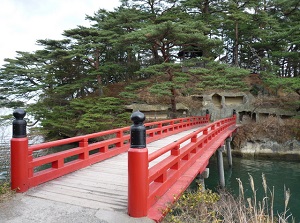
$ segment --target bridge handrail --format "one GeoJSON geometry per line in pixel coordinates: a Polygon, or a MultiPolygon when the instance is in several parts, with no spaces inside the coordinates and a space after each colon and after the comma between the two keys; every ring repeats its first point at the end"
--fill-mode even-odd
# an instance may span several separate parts
{"type": "MultiPolygon", "coordinates": [[[[202,172],[208,164],[208,161],[210,157],[217,149],[223,145],[226,138],[231,136],[233,131],[236,129],[236,116],[234,112],[233,117],[223,119],[207,125],[194,132],[187,135],[176,141],[175,141],[153,153],[148,154],[148,148],[142,148],[138,149],[130,148],[128,156],[128,167],[129,173],[128,180],[128,212],[131,217],[145,217],[148,213],[148,209],[157,202],[157,198],[159,198],[168,191],[173,184],[192,166],[200,159],[205,152],[205,155],[200,163],[197,164],[197,168],[198,174],[202,172]],[[172,153],[166,157],[163,157],[163,160],[151,166],[150,163],[168,152],[172,153]],[[181,147],[181,144],[189,140],[191,142],[181,147]],[[207,150],[203,150],[208,144],[213,146],[211,149],[209,145],[207,150]]],[[[159,201],[159,203],[171,202],[170,200],[159,201]]],[[[177,196],[178,194],[172,194],[177,196]]]]}
{"type": "Polygon", "coordinates": [[[128,131],[128,135],[129,134],[130,126],[126,127],[99,132],[85,135],[73,137],[65,139],[57,140],[49,142],[46,142],[34,145],[29,146],[29,149],[33,151],[34,151],[51,148],[52,147],[62,146],[64,145],[82,141],[99,137],[110,135],[122,132],[128,131]]]}
{"type": "MultiPolygon", "coordinates": [[[[130,126],[126,127],[115,129],[64,139],[32,145],[28,146],[28,140],[26,134],[26,123],[23,119],[26,113],[23,111],[22,115],[16,114],[16,121],[23,123],[22,129],[18,132],[22,132],[22,137],[15,133],[11,141],[11,189],[17,189],[17,192],[25,192],[30,188],[79,169],[119,154],[128,150],[130,146],[130,126]],[[78,145],[67,150],[46,155],[39,157],[34,157],[32,152],[72,144],[77,142],[78,145]],[[105,138],[100,141],[91,143],[90,140],[99,138],[100,137],[105,138]],[[40,170],[36,168],[47,165],[46,169],[40,170]],[[74,159],[70,161],[66,161],[70,158],[74,159]]],[[[209,119],[208,115],[202,116],[181,118],[170,120],[166,120],[151,122],[144,124],[148,127],[147,134],[147,141],[148,143],[190,128],[203,124],[208,123],[209,119]]]]}
{"type": "MultiPolygon", "coordinates": [[[[190,162],[190,164],[186,164],[186,166],[192,165],[192,164],[201,154],[198,147],[198,152],[196,149],[198,145],[203,144],[206,140],[206,143],[213,140],[217,135],[230,126],[235,124],[235,117],[233,118],[227,118],[213,123],[201,129],[182,138],[173,144],[174,147],[171,150],[171,155],[161,161],[153,166],[149,168],[149,172],[148,179],[149,185],[148,206],[152,206],[156,201],[156,197],[160,197],[173,183],[182,175],[174,173],[177,171],[185,172],[183,171],[188,169],[185,167],[180,167],[180,162],[185,159],[186,163],[190,162]],[[193,144],[189,144],[184,146],[180,149],[180,144],[188,140],[190,139],[193,144]],[[192,160],[192,153],[194,154],[199,153],[198,157],[195,155],[192,160]],[[203,135],[197,137],[199,132],[203,132],[203,135]],[[190,151],[194,150],[194,152],[190,151]],[[204,131],[209,130],[206,132],[204,131]]],[[[225,144],[222,142],[216,146],[216,149],[225,144]]]]}
{"type": "MultiPolygon", "coordinates": [[[[29,146],[30,151],[35,151],[39,150],[46,149],[53,147],[62,146],[64,145],[82,141],[87,139],[91,139],[99,137],[101,137],[118,133],[128,131],[128,136],[129,134],[130,126],[126,127],[99,132],[85,135],[73,137],[65,139],[57,140],[38,144],[29,146]]],[[[169,124],[168,126],[178,124],[178,126],[182,124],[183,123],[191,124],[192,123],[194,125],[198,124],[197,121],[201,124],[207,123],[208,121],[206,116],[197,116],[195,117],[180,118],[169,120],[165,120],[145,123],[146,128],[147,127],[151,127],[157,125],[157,127],[150,129],[147,130],[147,134],[148,133],[152,131],[156,131],[153,129],[165,128],[163,127],[167,128],[167,126],[162,126],[164,125],[162,124],[169,124]],[[194,122],[190,122],[190,120],[194,120],[194,122]]]]}
{"type": "Polygon", "coordinates": [[[149,163],[151,162],[162,155],[170,151],[174,148],[177,148],[177,146],[196,136],[200,133],[205,131],[216,125],[220,124],[224,122],[225,123],[229,121],[234,121],[236,120],[231,117],[231,118],[226,118],[215,122],[200,128],[201,129],[196,130],[193,132],[183,137],[178,140],[173,142],[150,154],[149,155],[148,161],[149,163]]]}
{"type": "Polygon", "coordinates": [[[149,143],[168,136],[185,130],[193,127],[194,126],[206,124],[209,122],[209,116],[207,115],[205,116],[197,116],[185,118],[180,118],[155,122],[145,123],[147,138],[147,143],[149,143]]]}

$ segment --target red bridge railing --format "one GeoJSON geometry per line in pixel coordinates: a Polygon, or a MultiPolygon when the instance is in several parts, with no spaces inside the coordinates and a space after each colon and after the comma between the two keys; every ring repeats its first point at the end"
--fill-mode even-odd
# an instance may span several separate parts
{"type": "Polygon", "coordinates": [[[208,164],[210,158],[217,149],[224,145],[224,141],[231,136],[236,127],[236,116],[234,112],[233,117],[223,119],[207,125],[180,139],[148,155],[148,149],[143,145],[138,148],[136,145],[129,149],[128,156],[128,170],[129,174],[128,179],[128,212],[131,217],[143,217],[147,216],[158,221],[162,214],[162,210],[158,209],[165,205],[158,205],[155,209],[149,210],[156,203],[166,204],[174,201],[173,195],[177,196],[184,191],[184,187],[186,188],[196,175],[202,173],[208,164]],[[171,186],[181,178],[193,165],[194,169],[193,176],[184,176],[182,181],[188,181],[187,178],[189,178],[189,183],[182,182],[179,187],[171,192],[167,198],[161,198],[165,193],[170,190],[171,186]],[[163,156],[162,160],[158,160],[163,156]]]}
{"type": "MultiPolygon", "coordinates": [[[[124,152],[128,150],[130,146],[130,127],[116,129],[65,139],[29,146],[26,134],[26,122],[24,119],[26,112],[21,109],[17,109],[14,113],[15,119],[13,123],[13,137],[11,140],[11,188],[19,192],[25,192],[30,188],[53,179],[74,171],[124,152]],[[63,151],[57,152],[39,157],[34,157],[35,151],[43,151],[52,148],[62,147],[67,145],[72,148],[63,151]]],[[[147,123],[145,125],[146,127],[147,143],[157,140],[162,138],[209,122],[209,115],[204,116],[183,118],[147,123]]]]}

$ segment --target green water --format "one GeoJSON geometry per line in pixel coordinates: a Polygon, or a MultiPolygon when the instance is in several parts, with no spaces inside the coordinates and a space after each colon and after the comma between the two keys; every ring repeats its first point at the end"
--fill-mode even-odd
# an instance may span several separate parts
{"type": "MultiPolygon", "coordinates": [[[[246,197],[252,197],[253,194],[251,188],[249,180],[249,173],[253,177],[259,200],[261,200],[264,196],[264,192],[262,184],[262,173],[264,173],[266,177],[268,187],[272,190],[273,186],[275,191],[274,206],[274,213],[282,213],[284,209],[284,186],[290,189],[291,196],[288,207],[291,213],[296,220],[295,222],[300,222],[300,162],[293,162],[273,160],[245,159],[233,157],[233,165],[232,169],[228,167],[226,158],[224,157],[225,178],[226,186],[234,194],[238,195],[239,187],[236,179],[239,178],[242,180],[246,197]]],[[[217,160],[213,157],[209,163],[210,173],[209,178],[205,180],[206,188],[214,190],[218,185],[217,160]]]]}

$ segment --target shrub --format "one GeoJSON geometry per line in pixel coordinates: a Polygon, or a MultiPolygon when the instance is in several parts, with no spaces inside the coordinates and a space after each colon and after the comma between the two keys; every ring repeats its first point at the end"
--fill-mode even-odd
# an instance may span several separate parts
{"type": "Polygon", "coordinates": [[[202,187],[199,183],[199,189],[195,192],[185,192],[173,206],[171,206],[170,210],[163,222],[168,223],[166,222],[174,223],[189,222],[189,223],[196,222],[194,223],[203,222],[218,222],[217,220],[216,212],[214,209],[216,203],[220,198],[218,193],[215,193],[210,190],[202,190],[202,187]]]}
{"type": "Polygon", "coordinates": [[[246,198],[244,192],[242,180],[237,179],[239,184],[239,196],[234,196],[225,189],[219,190],[217,194],[208,189],[204,191],[200,185],[199,190],[195,192],[185,192],[174,205],[170,207],[169,212],[163,221],[165,223],[197,223],[202,222],[215,223],[219,222],[230,223],[236,222],[255,223],[259,222],[262,223],[286,223],[290,219],[294,221],[291,214],[288,214],[288,206],[290,195],[289,189],[284,188],[284,193],[285,197],[284,204],[284,212],[276,215],[274,213],[274,188],[268,188],[267,182],[263,173],[262,178],[262,183],[264,191],[264,196],[262,200],[258,200],[253,178],[249,173],[249,179],[253,196],[246,198]]]}

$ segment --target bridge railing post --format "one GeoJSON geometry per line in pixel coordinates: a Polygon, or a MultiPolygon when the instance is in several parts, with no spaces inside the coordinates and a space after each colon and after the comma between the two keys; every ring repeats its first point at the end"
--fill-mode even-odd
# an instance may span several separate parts
{"type": "Polygon", "coordinates": [[[237,114],[235,109],[233,109],[233,117],[235,118],[235,122],[237,118],[237,114]]]}
{"type": "Polygon", "coordinates": [[[128,152],[128,212],[129,216],[134,217],[143,217],[147,216],[148,208],[149,185],[148,180],[148,150],[146,147],[146,129],[143,123],[145,119],[144,114],[138,111],[131,114],[131,119],[134,123],[131,127],[130,132],[131,146],[128,152]]]}
{"type": "Polygon", "coordinates": [[[27,123],[24,119],[26,112],[22,109],[16,109],[13,113],[15,119],[13,122],[13,135],[11,141],[11,189],[17,192],[25,192],[29,189],[28,168],[28,140],[26,130],[27,123]]]}
{"type": "Polygon", "coordinates": [[[210,110],[206,109],[206,122],[208,123],[210,119],[210,116],[209,111],[210,110]]]}

